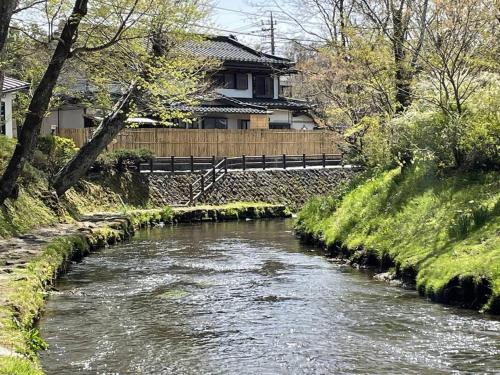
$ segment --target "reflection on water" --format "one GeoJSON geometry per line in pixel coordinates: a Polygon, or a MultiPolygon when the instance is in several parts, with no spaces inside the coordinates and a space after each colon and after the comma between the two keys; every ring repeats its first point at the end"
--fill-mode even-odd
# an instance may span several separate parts
{"type": "Polygon", "coordinates": [[[259,221],[182,226],[141,232],[132,242],[104,250],[73,266],[71,271],[57,285],[59,292],[52,296],[40,324],[42,334],[51,348],[42,354],[42,364],[48,374],[340,374],[441,374],[467,372],[493,373],[500,369],[500,322],[475,313],[429,303],[412,292],[371,280],[368,275],[329,261],[309,247],[300,245],[291,233],[289,221],[259,221]]]}

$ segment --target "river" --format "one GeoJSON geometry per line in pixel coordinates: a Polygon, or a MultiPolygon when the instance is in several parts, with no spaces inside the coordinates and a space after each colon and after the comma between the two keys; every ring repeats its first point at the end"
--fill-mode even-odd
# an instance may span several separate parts
{"type": "Polygon", "coordinates": [[[178,226],[139,232],[132,241],[97,252],[74,265],[56,284],[57,291],[51,295],[39,325],[43,337],[51,347],[41,354],[42,365],[47,374],[380,374],[410,374],[493,373],[500,370],[500,321],[474,312],[430,303],[414,292],[373,280],[369,274],[329,260],[310,246],[300,244],[293,235],[290,221],[273,220],[178,226]]]}

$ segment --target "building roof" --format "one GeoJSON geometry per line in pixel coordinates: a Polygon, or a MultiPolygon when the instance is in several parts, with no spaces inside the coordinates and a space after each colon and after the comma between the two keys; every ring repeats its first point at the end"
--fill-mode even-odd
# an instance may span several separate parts
{"type": "Polygon", "coordinates": [[[236,98],[225,96],[220,94],[215,99],[207,100],[201,102],[200,105],[195,106],[177,105],[172,107],[178,110],[189,112],[196,114],[222,113],[231,114],[269,114],[274,109],[282,109],[300,111],[310,110],[313,106],[307,102],[295,99],[282,98],[278,99],[256,99],[236,98]]]}
{"type": "Polygon", "coordinates": [[[224,62],[244,62],[257,63],[267,65],[293,65],[292,61],[288,59],[260,52],[242,44],[233,37],[219,36],[205,36],[201,41],[190,41],[183,47],[190,52],[196,55],[208,58],[218,59],[224,62]]]}
{"type": "Polygon", "coordinates": [[[267,114],[270,112],[265,109],[258,109],[250,107],[234,107],[228,106],[206,105],[201,105],[199,106],[182,106],[176,108],[182,111],[191,112],[195,114],[215,114],[219,113],[226,114],[267,114]]]}
{"type": "Polygon", "coordinates": [[[313,106],[308,102],[303,100],[287,98],[282,97],[278,99],[252,98],[237,98],[241,103],[259,106],[264,107],[268,109],[277,109],[300,110],[310,110],[313,106]]]}
{"type": "Polygon", "coordinates": [[[182,104],[172,105],[172,108],[182,111],[191,112],[195,114],[226,113],[224,114],[269,114],[268,108],[250,103],[244,103],[237,99],[220,94],[216,94],[215,97],[201,99],[201,104],[194,106],[190,106],[182,104]]]}
{"type": "Polygon", "coordinates": [[[29,88],[29,83],[25,82],[9,77],[5,76],[2,89],[2,93],[9,93],[29,88]]]}

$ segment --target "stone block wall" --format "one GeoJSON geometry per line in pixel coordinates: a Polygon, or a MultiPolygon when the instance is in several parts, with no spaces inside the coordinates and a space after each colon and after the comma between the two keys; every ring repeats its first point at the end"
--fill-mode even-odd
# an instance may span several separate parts
{"type": "MultiPolygon", "coordinates": [[[[312,197],[318,195],[323,195],[335,190],[339,185],[348,181],[358,172],[351,169],[308,169],[296,170],[244,171],[230,171],[222,180],[217,183],[216,187],[207,193],[198,203],[213,204],[224,204],[238,201],[255,202],[262,202],[287,205],[297,209],[312,197]]],[[[198,178],[198,175],[189,174],[172,176],[168,174],[151,174],[144,179],[148,186],[150,201],[158,206],[165,205],[175,205],[189,198],[189,184],[198,178]]]]}

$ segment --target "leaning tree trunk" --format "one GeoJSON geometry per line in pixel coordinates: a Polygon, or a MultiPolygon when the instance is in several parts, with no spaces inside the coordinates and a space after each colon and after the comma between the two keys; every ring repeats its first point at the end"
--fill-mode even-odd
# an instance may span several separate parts
{"type": "Polygon", "coordinates": [[[0,98],[2,97],[3,93],[4,69],[3,71],[4,55],[4,49],[8,36],[10,22],[14,11],[18,4],[18,0],[2,0],[0,3],[0,98]]]}
{"type": "Polygon", "coordinates": [[[87,13],[87,6],[88,0],[76,0],[71,15],[67,20],[62,31],[58,44],[43,77],[35,91],[22,127],[14,153],[0,181],[0,205],[2,205],[6,199],[12,196],[16,185],[17,180],[21,173],[25,163],[31,159],[33,154],[40,131],[42,122],[45,114],[48,108],[53,91],[65,62],[71,55],[71,50],[77,36],[77,30],[82,19],[87,13]]]}
{"type": "Polygon", "coordinates": [[[56,175],[52,185],[59,197],[63,195],[66,191],[77,183],[81,179],[103,151],[125,126],[128,117],[131,109],[132,99],[136,89],[134,84],[115,106],[111,114],[105,117],[97,129],[91,140],[82,147],[77,153],[56,175]]]}

